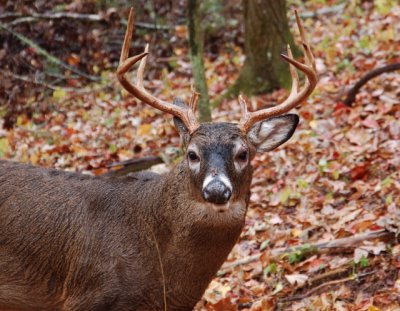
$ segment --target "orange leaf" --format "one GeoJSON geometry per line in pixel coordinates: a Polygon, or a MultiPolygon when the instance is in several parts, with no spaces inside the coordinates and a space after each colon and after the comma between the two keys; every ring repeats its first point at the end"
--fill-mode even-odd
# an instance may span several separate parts
{"type": "Polygon", "coordinates": [[[231,302],[230,297],[227,297],[220,300],[216,303],[210,306],[210,310],[215,311],[235,311],[237,310],[237,306],[231,302]]]}
{"type": "Polygon", "coordinates": [[[69,65],[74,66],[78,65],[80,63],[80,59],[78,55],[73,53],[68,57],[68,59],[67,60],[69,65]]]}

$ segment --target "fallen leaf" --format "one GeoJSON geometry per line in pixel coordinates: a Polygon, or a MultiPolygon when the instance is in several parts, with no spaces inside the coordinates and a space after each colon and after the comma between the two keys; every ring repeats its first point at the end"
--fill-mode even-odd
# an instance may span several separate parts
{"type": "Polygon", "coordinates": [[[368,256],[368,251],[362,248],[356,248],[354,251],[354,261],[355,263],[359,263],[362,258],[367,258],[368,256]]]}
{"type": "Polygon", "coordinates": [[[295,285],[297,284],[299,286],[303,286],[308,279],[309,278],[307,275],[303,274],[292,274],[290,275],[286,274],[285,277],[291,285],[295,285]]]}
{"type": "Polygon", "coordinates": [[[364,163],[363,165],[359,165],[351,169],[350,174],[350,175],[353,181],[354,180],[361,179],[365,177],[368,173],[368,169],[366,165],[364,163]]]}
{"type": "Polygon", "coordinates": [[[141,124],[138,129],[138,135],[143,136],[145,136],[149,134],[152,128],[152,125],[150,124],[141,124]]]}

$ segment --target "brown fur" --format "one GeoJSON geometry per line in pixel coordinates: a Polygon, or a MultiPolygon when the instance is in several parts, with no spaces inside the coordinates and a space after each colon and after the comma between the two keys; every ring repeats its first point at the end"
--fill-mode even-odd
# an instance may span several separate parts
{"type": "MultiPolygon", "coordinates": [[[[206,206],[199,192],[199,179],[192,176],[185,159],[168,174],[140,173],[117,179],[110,179],[41,168],[0,160],[0,310],[62,310],[66,311],[83,310],[164,310],[164,289],[165,285],[168,310],[191,310],[196,303],[238,239],[243,226],[248,202],[252,171],[250,163],[240,175],[233,171],[231,153],[220,154],[228,164],[226,168],[233,182],[232,200],[242,200],[246,203],[239,210],[217,213],[206,206]]],[[[203,124],[196,133],[186,139],[207,147],[221,145],[232,149],[232,136],[248,145],[247,138],[242,135],[234,124],[203,124]]],[[[250,157],[254,157],[255,149],[250,148],[250,157]]]]}

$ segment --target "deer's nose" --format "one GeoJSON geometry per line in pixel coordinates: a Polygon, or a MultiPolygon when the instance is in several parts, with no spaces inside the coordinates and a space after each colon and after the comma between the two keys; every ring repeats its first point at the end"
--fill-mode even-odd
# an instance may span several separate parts
{"type": "Polygon", "coordinates": [[[221,180],[217,179],[216,179],[207,184],[207,185],[203,190],[203,198],[208,202],[216,204],[224,204],[228,202],[230,198],[232,193],[230,188],[225,185],[221,180]]]}

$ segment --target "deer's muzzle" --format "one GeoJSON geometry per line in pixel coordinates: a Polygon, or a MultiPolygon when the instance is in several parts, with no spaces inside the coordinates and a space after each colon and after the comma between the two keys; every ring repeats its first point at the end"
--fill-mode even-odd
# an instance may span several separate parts
{"type": "Polygon", "coordinates": [[[210,203],[217,204],[224,204],[228,202],[231,196],[232,192],[231,188],[223,182],[220,178],[216,177],[217,178],[214,178],[208,183],[204,187],[202,192],[204,200],[210,203]]]}

